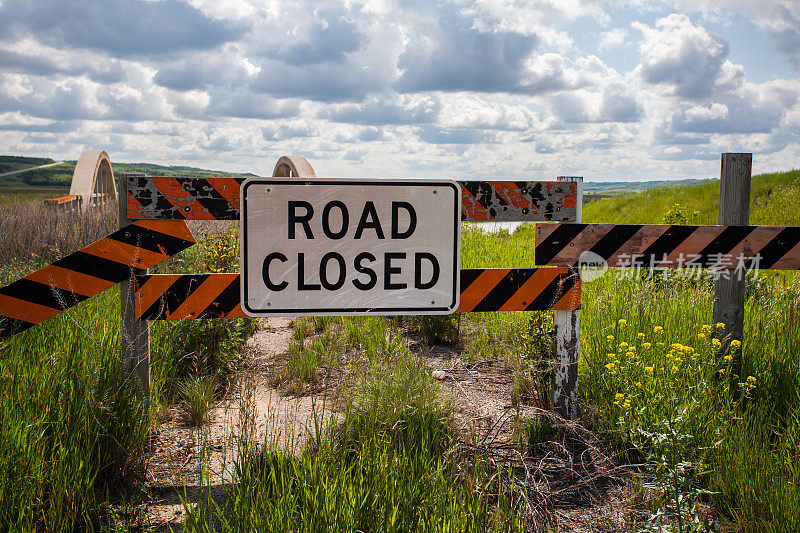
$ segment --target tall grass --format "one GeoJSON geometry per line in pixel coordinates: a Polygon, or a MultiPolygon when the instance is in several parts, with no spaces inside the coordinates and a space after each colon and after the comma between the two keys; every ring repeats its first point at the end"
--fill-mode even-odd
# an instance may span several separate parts
{"type": "Polygon", "coordinates": [[[800,357],[800,276],[795,276],[786,286],[784,277],[773,277],[774,284],[747,299],[741,370],[732,366],[735,353],[719,359],[711,334],[712,288],[709,283],[680,277],[660,282],[637,279],[624,281],[608,275],[585,286],[585,301],[593,302],[582,309],[580,386],[585,412],[604,433],[618,437],[620,446],[631,445],[654,460],[668,456],[669,446],[677,445],[681,462],[693,465],[697,475],[680,485],[687,491],[696,483],[716,493],[715,501],[747,531],[795,531],[800,529],[800,497],[795,489],[800,481],[800,357]],[[670,440],[671,431],[681,435],[681,440],[670,440]]]}
{"type": "Polygon", "coordinates": [[[187,528],[196,531],[211,531],[216,521],[221,531],[473,531],[520,529],[520,523],[513,519],[509,500],[497,489],[501,476],[478,461],[460,457],[454,445],[452,408],[433,385],[422,363],[407,353],[395,359],[378,362],[355,384],[350,392],[343,422],[309,440],[298,455],[288,455],[270,441],[259,447],[252,440],[240,439],[240,461],[236,468],[236,478],[226,495],[225,502],[220,508],[208,499],[189,513],[187,528]]]}
{"type": "Polygon", "coordinates": [[[17,201],[5,209],[0,209],[0,272],[4,277],[0,278],[0,284],[5,284],[26,273],[26,269],[30,270],[61,258],[67,252],[72,252],[97,240],[117,230],[117,214],[116,207],[104,210],[96,209],[88,209],[81,213],[47,209],[42,202],[32,201],[17,201]]]}
{"type": "Polygon", "coordinates": [[[113,523],[114,513],[105,495],[124,479],[141,479],[145,458],[143,453],[145,438],[150,426],[147,413],[142,414],[142,404],[127,381],[119,355],[119,330],[112,322],[87,320],[86,316],[99,316],[118,305],[118,296],[112,291],[82,304],[79,309],[61,315],[0,345],[0,498],[0,529],[8,531],[38,530],[67,531],[113,523]]]}
{"type": "MultiPolygon", "coordinates": [[[[117,518],[116,504],[127,506],[125,494],[144,481],[145,441],[162,408],[179,399],[180,383],[192,378],[207,385],[208,390],[225,384],[225,376],[235,362],[236,352],[255,326],[253,320],[162,322],[153,324],[151,350],[152,383],[150,411],[146,411],[130,385],[121,358],[119,330],[119,290],[115,287],[0,344],[0,531],[56,531],[95,530],[122,527],[117,518]]],[[[117,230],[116,211],[88,210],[81,215],[45,210],[40,203],[18,203],[0,213],[0,284],[11,282],[50,262],[117,230]]],[[[196,272],[227,268],[238,251],[227,231],[194,247],[186,257],[174,259],[174,265],[196,272]]]]}

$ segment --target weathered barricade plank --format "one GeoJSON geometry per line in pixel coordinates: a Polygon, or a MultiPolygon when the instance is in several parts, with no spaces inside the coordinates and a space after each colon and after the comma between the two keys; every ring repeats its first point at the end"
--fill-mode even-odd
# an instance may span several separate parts
{"type": "MultiPolygon", "coordinates": [[[[173,220],[177,219],[238,220],[240,215],[240,188],[245,178],[155,177],[129,174],[122,177],[127,181],[127,212],[130,219],[150,219],[173,220]]],[[[575,183],[538,181],[533,182],[513,181],[460,181],[462,192],[462,221],[575,221],[577,192],[575,183]]]]}
{"type": "MultiPolygon", "coordinates": [[[[460,273],[461,281],[461,296],[459,312],[520,311],[547,310],[573,310],[581,308],[581,281],[575,270],[558,268],[499,268],[495,269],[462,269],[460,273]]],[[[240,307],[240,276],[236,273],[212,273],[208,274],[169,274],[137,276],[136,309],[135,318],[145,320],[167,320],[225,318],[241,318],[246,316],[240,307]]]]}
{"type": "Polygon", "coordinates": [[[739,269],[769,269],[800,270],[800,227],[772,226],[717,226],[610,224],[540,224],[536,229],[535,261],[537,265],[572,267],[602,259],[611,267],[739,269]]]}

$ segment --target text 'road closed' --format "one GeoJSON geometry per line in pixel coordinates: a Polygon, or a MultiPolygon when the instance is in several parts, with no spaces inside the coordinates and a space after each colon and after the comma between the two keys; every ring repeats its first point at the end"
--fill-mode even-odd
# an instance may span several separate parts
{"type": "Polygon", "coordinates": [[[242,302],[244,310],[253,316],[275,315],[376,314],[442,314],[452,312],[458,307],[460,189],[454,181],[391,181],[324,179],[309,181],[255,179],[246,181],[242,188],[242,274],[242,302]]]}

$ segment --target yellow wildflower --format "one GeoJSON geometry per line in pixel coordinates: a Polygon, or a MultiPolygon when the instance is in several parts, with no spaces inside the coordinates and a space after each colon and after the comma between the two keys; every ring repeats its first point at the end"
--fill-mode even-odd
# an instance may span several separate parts
{"type": "Polygon", "coordinates": [[[609,335],[606,337],[608,341],[613,341],[615,337],[613,335],[609,335]]]}
{"type": "Polygon", "coordinates": [[[730,362],[734,359],[733,358],[729,353],[727,356],[726,354],[723,358],[725,361],[730,362]]]}
{"type": "Polygon", "coordinates": [[[661,326],[655,326],[654,328],[654,332],[657,333],[662,333],[664,330],[665,329],[661,326]]]}
{"type": "Polygon", "coordinates": [[[673,365],[671,369],[673,373],[674,372],[676,372],[680,369],[678,368],[680,367],[673,365]]]}
{"type": "Polygon", "coordinates": [[[675,360],[675,364],[679,365],[683,362],[682,358],[678,357],[675,360]]]}
{"type": "Polygon", "coordinates": [[[663,342],[657,342],[657,346],[660,347],[666,346],[665,345],[665,343],[663,342]]]}
{"type": "Polygon", "coordinates": [[[637,388],[641,388],[642,384],[641,381],[639,381],[635,383],[635,385],[637,388]]]}
{"type": "Polygon", "coordinates": [[[683,352],[690,354],[694,352],[694,349],[690,346],[683,346],[683,352]]]}
{"type": "Polygon", "coordinates": [[[720,375],[721,374],[724,374],[726,370],[727,369],[723,368],[719,370],[720,375]]]}
{"type": "Polygon", "coordinates": [[[730,344],[731,347],[735,349],[741,347],[741,341],[737,340],[732,340],[730,344]]]}
{"type": "Polygon", "coordinates": [[[628,347],[628,343],[624,342],[622,342],[619,344],[619,348],[622,350],[624,350],[628,347]]]}
{"type": "Polygon", "coordinates": [[[702,331],[706,333],[708,333],[712,331],[712,326],[710,325],[703,325],[702,327],[702,331]]]}
{"type": "Polygon", "coordinates": [[[607,369],[610,370],[614,368],[615,364],[612,362],[611,362],[605,365],[606,370],[607,369]]]}
{"type": "Polygon", "coordinates": [[[747,382],[751,383],[755,383],[757,381],[756,377],[752,376],[748,376],[747,381],[747,382]]]}
{"type": "Polygon", "coordinates": [[[615,399],[620,400],[624,398],[624,394],[620,393],[616,393],[615,398],[615,399]]]}
{"type": "Polygon", "coordinates": [[[721,342],[719,339],[715,338],[713,339],[712,340],[712,346],[717,349],[721,347],[721,342]]]}
{"type": "Polygon", "coordinates": [[[621,327],[622,326],[626,325],[627,321],[626,319],[619,319],[618,323],[621,327]]]}
{"type": "Polygon", "coordinates": [[[652,366],[646,366],[645,368],[645,372],[649,374],[652,374],[654,369],[652,366]]]}
{"type": "Polygon", "coordinates": [[[698,333],[697,336],[700,339],[705,339],[706,336],[705,333],[698,333]]]}
{"type": "Polygon", "coordinates": [[[642,344],[643,348],[648,349],[652,346],[652,344],[647,342],[646,342],[642,344]]]}
{"type": "Polygon", "coordinates": [[[645,334],[641,332],[639,332],[638,334],[637,332],[637,337],[640,338],[640,339],[645,337],[645,334]]]}
{"type": "Polygon", "coordinates": [[[719,323],[716,323],[716,328],[720,329],[724,329],[725,328],[725,324],[721,322],[717,322],[719,323]]]}

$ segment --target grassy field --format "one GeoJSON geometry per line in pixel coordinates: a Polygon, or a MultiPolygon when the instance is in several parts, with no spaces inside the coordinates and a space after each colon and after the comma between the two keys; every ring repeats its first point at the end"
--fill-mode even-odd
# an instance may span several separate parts
{"type": "MultiPolygon", "coordinates": [[[[481,435],[466,433],[456,423],[454,402],[431,378],[424,359],[434,345],[456,341],[460,356],[471,365],[503,365],[514,375],[508,403],[548,408],[549,345],[552,339],[551,313],[489,313],[437,318],[316,318],[296,321],[286,363],[273,379],[288,391],[303,393],[334,371],[341,373],[336,404],[340,424],[322,426],[292,454],[278,441],[260,442],[248,431],[238,436],[239,460],[223,500],[202,499],[197,507],[187,506],[187,531],[301,530],[430,531],[539,530],[530,507],[531,487],[521,482],[531,448],[545,441],[564,442],[564,428],[546,418],[515,414],[514,462],[480,446],[481,435]],[[412,349],[407,336],[419,335],[421,345],[412,349]]],[[[709,276],[605,277],[585,284],[581,326],[581,423],[600,437],[632,479],[629,506],[639,510],[621,522],[596,523],[596,530],[676,530],[798,531],[800,522],[800,275],[761,273],[748,283],[744,343],[719,356],[713,335],[724,335],[711,320],[713,289],[709,276]]],[[[252,321],[190,321],[153,324],[153,400],[147,414],[124,378],[119,357],[119,294],[114,289],[0,345],[0,531],[128,530],[127,510],[136,503],[147,455],[147,437],[168,405],[184,405],[190,418],[201,424],[209,402],[223,391],[241,343],[252,330],[252,321]]],[[[0,284],[6,283],[100,235],[115,223],[111,212],[93,221],[61,220],[56,231],[37,241],[21,231],[43,214],[18,202],[0,216],[0,284]]],[[[696,223],[715,223],[716,182],[604,199],[585,206],[584,222],[656,223],[677,218],[696,223]]],[[[462,267],[533,266],[534,226],[524,224],[516,232],[487,234],[468,226],[462,232],[462,267]]],[[[799,225],[800,171],[754,177],[752,223],[799,225]]],[[[232,271],[239,260],[236,228],[207,231],[202,243],[157,269],[161,272],[232,271]]]]}

